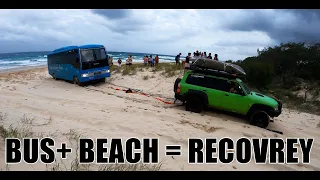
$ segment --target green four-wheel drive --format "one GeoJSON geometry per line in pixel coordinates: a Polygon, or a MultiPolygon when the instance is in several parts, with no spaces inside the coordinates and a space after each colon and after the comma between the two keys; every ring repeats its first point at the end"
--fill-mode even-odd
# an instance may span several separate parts
{"type": "Polygon", "coordinates": [[[245,85],[242,80],[235,76],[227,73],[210,73],[203,71],[192,71],[192,70],[185,73],[182,79],[177,78],[174,86],[175,98],[185,103],[186,110],[199,113],[206,107],[210,107],[247,116],[251,124],[264,128],[268,126],[271,117],[277,117],[281,114],[282,106],[281,102],[265,95],[251,91],[245,85]]]}

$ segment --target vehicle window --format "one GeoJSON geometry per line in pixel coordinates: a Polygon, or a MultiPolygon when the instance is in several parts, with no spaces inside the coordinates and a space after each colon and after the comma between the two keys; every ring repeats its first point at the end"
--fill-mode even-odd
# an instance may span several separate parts
{"type": "Polygon", "coordinates": [[[250,94],[251,91],[249,89],[245,84],[246,83],[242,83],[242,86],[244,90],[247,94],[250,94]]]}
{"type": "Polygon", "coordinates": [[[188,84],[190,84],[198,86],[204,86],[205,82],[204,80],[204,76],[193,74],[191,74],[187,77],[186,82],[188,84]]]}
{"type": "Polygon", "coordinates": [[[87,62],[94,61],[94,54],[92,50],[81,50],[81,58],[82,62],[87,62]]]}
{"type": "Polygon", "coordinates": [[[67,57],[68,59],[68,63],[73,65],[77,70],[80,66],[79,62],[76,61],[78,57],[78,50],[72,50],[70,52],[69,50],[67,57]]]}
{"type": "Polygon", "coordinates": [[[78,51],[79,50],[76,49],[72,50],[55,54],[49,55],[48,58],[48,63],[49,65],[54,64],[74,64],[76,60],[76,59],[78,56],[78,51]]]}
{"type": "Polygon", "coordinates": [[[57,53],[59,54],[55,54],[55,60],[54,58],[55,64],[62,64],[61,57],[61,53],[57,53]]]}
{"type": "Polygon", "coordinates": [[[71,64],[67,61],[69,61],[68,56],[68,52],[64,52],[60,54],[62,55],[61,56],[60,59],[62,64],[71,64]]]}
{"type": "Polygon", "coordinates": [[[205,79],[205,87],[218,90],[223,91],[228,91],[228,81],[226,80],[214,78],[206,76],[205,79]]]}
{"type": "Polygon", "coordinates": [[[239,84],[234,82],[229,82],[229,88],[228,92],[241,95],[244,93],[243,90],[239,84]]]}
{"type": "Polygon", "coordinates": [[[53,59],[53,56],[55,55],[48,55],[47,57],[48,65],[54,64],[52,63],[53,59]]]}
{"type": "Polygon", "coordinates": [[[96,56],[96,60],[103,60],[107,59],[105,49],[101,48],[102,49],[94,49],[94,52],[96,56]]]}

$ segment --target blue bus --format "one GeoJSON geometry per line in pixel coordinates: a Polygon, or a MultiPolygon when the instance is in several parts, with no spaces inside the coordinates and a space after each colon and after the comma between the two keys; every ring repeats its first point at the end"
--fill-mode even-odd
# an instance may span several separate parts
{"type": "Polygon", "coordinates": [[[55,79],[62,79],[68,81],[72,81],[76,84],[81,85],[86,82],[97,80],[105,81],[106,77],[110,77],[110,73],[108,57],[107,53],[103,45],[85,45],[81,46],[69,46],[60,48],[55,50],[47,55],[48,73],[55,79]]]}

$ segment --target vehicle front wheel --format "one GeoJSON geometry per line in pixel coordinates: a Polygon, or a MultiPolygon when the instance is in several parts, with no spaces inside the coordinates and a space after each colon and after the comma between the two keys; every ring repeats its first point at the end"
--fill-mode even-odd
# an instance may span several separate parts
{"type": "Polygon", "coordinates": [[[52,74],[53,79],[56,80],[57,80],[57,79],[55,75],[56,74],[52,74]]]}
{"type": "Polygon", "coordinates": [[[103,78],[99,79],[99,82],[105,83],[106,82],[106,78],[103,78]]]}
{"type": "Polygon", "coordinates": [[[188,98],[186,103],[185,105],[186,111],[192,111],[190,112],[200,113],[203,109],[203,102],[201,98],[197,97],[192,97],[188,98]]]}
{"type": "Polygon", "coordinates": [[[82,84],[79,80],[78,77],[75,76],[73,79],[73,83],[77,85],[82,86],[82,84]]]}
{"type": "Polygon", "coordinates": [[[255,111],[250,117],[250,124],[256,126],[263,128],[265,128],[269,125],[270,119],[269,115],[264,111],[255,111]]]}

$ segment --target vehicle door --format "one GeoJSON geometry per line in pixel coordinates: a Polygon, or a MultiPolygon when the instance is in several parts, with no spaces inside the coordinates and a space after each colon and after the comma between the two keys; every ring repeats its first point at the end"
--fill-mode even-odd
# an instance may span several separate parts
{"type": "Polygon", "coordinates": [[[222,90],[224,90],[227,83],[227,80],[222,79],[214,77],[209,76],[205,76],[205,82],[204,84],[207,95],[208,95],[209,105],[210,106],[214,108],[220,109],[224,109],[224,103],[223,103],[225,96],[225,92],[222,90]]]}
{"type": "Polygon", "coordinates": [[[229,87],[224,93],[224,97],[222,103],[223,108],[228,111],[240,114],[244,114],[243,115],[247,113],[248,106],[250,105],[250,101],[248,97],[245,93],[241,87],[237,82],[233,82],[229,81],[228,83],[229,87]],[[233,87],[233,91],[232,89],[233,87]]]}
{"type": "Polygon", "coordinates": [[[219,102],[216,100],[216,93],[214,93],[214,89],[212,89],[208,88],[206,84],[210,83],[207,80],[206,76],[205,76],[201,74],[191,74],[187,77],[186,82],[186,83],[183,88],[184,89],[199,91],[206,93],[208,97],[209,105],[210,106],[214,107],[218,107],[219,106],[219,102]]]}

